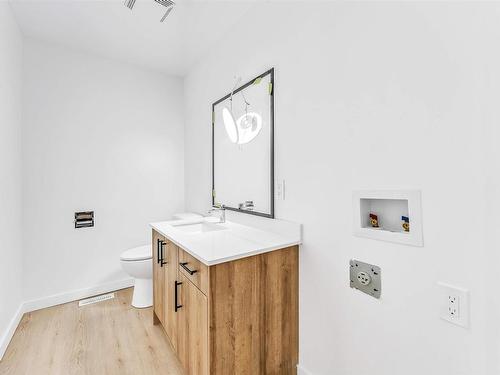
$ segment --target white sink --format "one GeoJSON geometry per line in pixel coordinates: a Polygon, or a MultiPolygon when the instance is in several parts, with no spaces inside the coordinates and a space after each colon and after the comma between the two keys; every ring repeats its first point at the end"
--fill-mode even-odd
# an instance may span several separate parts
{"type": "Polygon", "coordinates": [[[228,229],[223,226],[213,223],[202,222],[200,223],[194,223],[174,225],[176,229],[186,233],[190,233],[194,234],[198,233],[202,233],[218,231],[228,229]]]}

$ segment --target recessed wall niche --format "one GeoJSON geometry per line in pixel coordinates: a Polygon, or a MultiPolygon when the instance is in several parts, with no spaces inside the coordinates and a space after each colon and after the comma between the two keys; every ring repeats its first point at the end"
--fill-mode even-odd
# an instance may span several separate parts
{"type": "Polygon", "coordinates": [[[353,233],[355,236],[416,246],[423,246],[422,220],[421,207],[421,195],[420,191],[412,190],[362,190],[353,192],[353,233]]]}

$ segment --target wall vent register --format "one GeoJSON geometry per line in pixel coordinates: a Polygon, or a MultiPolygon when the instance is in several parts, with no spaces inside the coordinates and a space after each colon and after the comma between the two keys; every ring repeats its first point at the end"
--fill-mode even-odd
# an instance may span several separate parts
{"type": "Polygon", "coordinates": [[[114,293],[107,293],[109,294],[100,295],[85,299],[79,301],[79,307],[82,307],[87,305],[102,302],[111,299],[115,298],[115,297],[114,293]]]}
{"type": "Polygon", "coordinates": [[[79,228],[92,227],[94,226],[94,211],[85,211],[83,212],[75,212],[74,216],[74,220],[75,228],[79,228]]]}

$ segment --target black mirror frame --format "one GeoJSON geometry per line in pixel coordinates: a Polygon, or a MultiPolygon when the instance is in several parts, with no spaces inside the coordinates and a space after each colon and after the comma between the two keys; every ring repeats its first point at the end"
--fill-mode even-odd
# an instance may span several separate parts
{"type": "MultiPolygon", "coordinates": [[[[270,157],[270,179],[271,177],[270,186],[270,214],[256,211],[240,209],[235,207],[223,206],[228,210],[254,215],[274,219],[275,215],[274,184],[275,184],[274,173],[275,166],[274,165],[274,95],[275,91],[274,72],[274,68],[272,68],[263,73],[234,90],[233,95],[243,90],[254,83],[256,79],[267,77],[265,76],[270,75],[270,82],[271,86],[270,91],[270,157]]],[[[215,206],[215,163],[214,157],[215,141],[214,143],[215,109],[216,105],[231,97],[231,92],[212,104],[212,190],[211,194],[212,198],[212,206],[215,206]]]]}

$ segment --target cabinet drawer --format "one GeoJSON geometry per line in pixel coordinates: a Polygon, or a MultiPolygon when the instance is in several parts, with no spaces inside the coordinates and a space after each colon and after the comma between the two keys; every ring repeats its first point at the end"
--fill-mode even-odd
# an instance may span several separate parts
{"type": "Polygon", "coordinates": [[[208,290],[208,281],[209,267],[205,265],[201,262],[180,248],[179,249],[179,271],[184,275],[197,287],[207,296],[208,290]]]}

